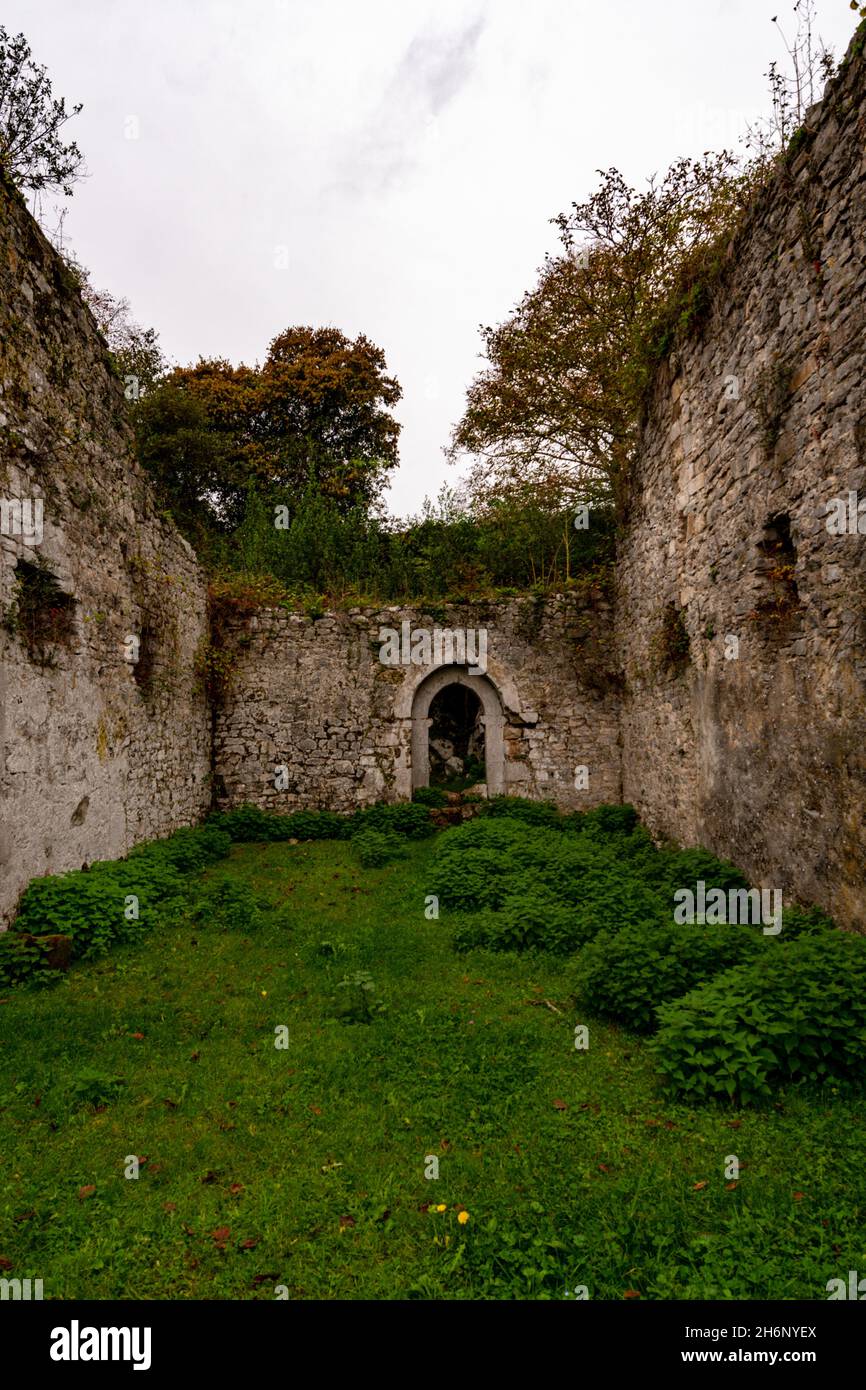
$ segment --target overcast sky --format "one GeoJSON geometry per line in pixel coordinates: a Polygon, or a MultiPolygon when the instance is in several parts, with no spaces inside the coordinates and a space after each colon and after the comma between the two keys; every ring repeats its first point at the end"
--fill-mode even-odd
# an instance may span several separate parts
{"type": "MultiPolygon", "coordinates": [[[[262,359],[273,336],[291,324],[335,324],[351,337],[362,331],[382,347],[403,388],[401,466],[390,493],[391,509],[405,515],[458,476],[441,455],[479,361],[479,323],[499,323],[534,278],[536,267],[557,242],[549,219],[592,191],[596,169],[617,165],[635,182],[663,169],[675,156],[733,144],[746,122],[767,110],[767,63],[785,55],[772,15],[792,33],[791,0],[3,0],[1,20],[10,32],[23,31],[66,102],[83,101],[85,110],[69,127],[86,156],[89,177],[67,202],[66,239],[100,286],[129,299],[138,322],[155,327],[171,360],[184,364],[204,355],[251,363],[262,359]]],[[[847,0],[819,0],[820,32],[840,57],[856,26],[847,0]]]]}

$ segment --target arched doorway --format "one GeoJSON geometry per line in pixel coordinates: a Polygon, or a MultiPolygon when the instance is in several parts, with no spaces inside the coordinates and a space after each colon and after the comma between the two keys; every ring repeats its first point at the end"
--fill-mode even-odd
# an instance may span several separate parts
{"type": "Polygon", "coordinates": [[[478,695],[467,686],[455,682],[442,688],[432,699],[429,710],[428,753],[430,785],[461,791],[486,780],[485,759],[485,735],[482,706],[478,695]]]}
{"type": "Polygon", "coordinates": [[[422,681],[415,692],[412,705],[412,790],[431,785],[431,744],[434,740],[441,747],[433,749],[434,780],[447,781],[449,775],[458,776],[458,761],[464,768],[484,762],[484,779],[490,796],[504,792],[504,714],[498,692],[487,676],[470,676],[465,668],[451,666],[437,669],[422,681]]]}

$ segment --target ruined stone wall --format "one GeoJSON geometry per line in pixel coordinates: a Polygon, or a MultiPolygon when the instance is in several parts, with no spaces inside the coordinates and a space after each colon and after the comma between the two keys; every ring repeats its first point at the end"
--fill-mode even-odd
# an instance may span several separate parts
{"type": "Polygon", "coordinates": [[[706,321],[671,357],[655,384],[619,562],[618,642],[626,680],[622,720],[624,791],[657,834],[704,845],[736,862],[757,882],[827,906],[842,924],[866,931],[866,293],[866,65],[860,44],[795,143],[796,152],[733,246],[706,321]],[[837,498],[861,506],[860,533],[831,534],[837,498]]]}
{"type": "Polygon", "coordinates": [[[0,185],[0,500],[4,505],[0,525],[0,916],[7,923],[20,892],[32,876],[75,868],[90,860],[122,856],[134,843],[196,820],[210,801],[209,724],[205,700],[193,665],[205,632],[205,588],[195,556],[169,519],[157,512],[152,494],[131,452],[122,385],[111,370],[105,347],[71,277],[10,185],[0,185]],[[139,662],[126,661],[127,636],[140,640],[139,662]],[[39,514],[29,505],[42,501],[42,526],[22,529],[39,514]],[[43,569],[58,582],[55,595],[43,569]],[[21,576],[31,581],[22,595],[21,576]]]}
{"type": "Polygon", "coordinates": [[[500,603],[448,606],[434,614],[419,608],[354,609],[317,618],[271,609],[234,630],[232,684],[215,723],[215,770],[226,804],[252,803],[274,811],[321,807],[344,811],[376,801],[408,798],[412,788],[411,757],[413,695],[436,665],[387,665],[380,659],[381,631],[409,623],[411,630],[484,630],[487,635],[487,675],[504,709],[505,792],[552,800],[565,807],[583,807],[621,799],[617,688],[611,670],[611,609],[597,593],[583,600],[567,595],[546,601],[523,598],[500,603]],[[579,765],[588,768],[588,787],[578,791],[575,773],[579,765]],[[277,789],[275,769],[287,768],[287,786],[277,789]]]}

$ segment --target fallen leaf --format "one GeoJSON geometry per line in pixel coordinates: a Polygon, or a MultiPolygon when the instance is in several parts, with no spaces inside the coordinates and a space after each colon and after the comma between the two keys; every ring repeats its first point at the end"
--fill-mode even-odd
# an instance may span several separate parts
{"type": "Polygon", "coordinates": [[[230,1228],[226,1227],[221,1227],[213,1230],[210,1234],[212,1238],[218,1247],[223,1247],[230,1236],[231,1232],[230,1228]]]}
{"type": "Polygon", "coordinates": [[[735,1120],[728,1123],[732,1129],[738,1129],[742,1127],[742,1120],[735,1120]]]}
{"type": "Polygon", "coordinates": [[[240,1243],[239,1248],[242,1249],[253,1249],[257,1246],[258,1242],[256,1239],[251,1238],[247,1238],[240,1243]]]}
{"type": "Polygon", "coordinates": [[[78,1195],[79,1200],[84,1200],[93,1195],[96,1189],[94,1185],[86,1185],[79,1188],[78,1195]]]}
{"type": "Polygon", "coordinates": [[[693,1190],[696,1191],[702,1190],[707,1187],[708,1183],[706,1180],[696,1182],[693,1186],[693,1190]]]}
{"type": "Polygon", "coordinates": [[[142,1032],[136,1032],[131,1035],[133,1039],[138,1040],[143,1040],[145,1036],[142,1032]]]}
{"type": "Polygon", "coordinates": [[[253,1288],[265,1282],[276,1282],[280,1276],[277,1273],[269,1272],[256,1275],[252,1281],[253,1288]]]}
{"type": "Polygon", "coordinates": [[[600,1172],[607,1173],[611,1172],[609,1165],[599,1163],[598,1168],[600,1172]]]}
{"type": "Polygon", "coordinates": [[[11,1270],[13,1267],[13,1262],[5,1256],[0,1256],[0,1269],[7,1270],[11,1270]]]}
{"type": "Polygon", "coordinates": [[[339,1223],[341,1229],[355,1227],[356,1223],[355,1218],[350,1215],[340,1216],[339,1223]]]}
{"type": "Polygon", "coordinates": [[[640,1291],[629,1289],[624,1292],[624,1298],[628,1299],[637,1298],[641,1297],[640,1291]]]}
{"type": "Polygon", "coordinates": [[[230,1193],[235,1196],[240,1195],[244,1190],[244,1185],[238,1182],[233,1182],[230,1186],[230,1193]]]}
{"type": "Polygon", "coordinates": [[[210,1184],[217,1181],[217,1174],[212,1170],[208,1170],[204,1176],[199,1180],[204,1184],[210,1184]]]}
{"type": "Polygon", "coordinates": [[[561,1111],[564,1111],[568,1109],[568,1107],[566,1103],[560,1099],[554,1099],[553,1103],[553,1107],[561,1111]]]}
{"type": "Polygon", "coordinates": [[[730,1182],[725,1185],[725,1190],[731,1191],[737,1188],[738,1184],[736,1180],[730,1182]]]}
{"type": "Polygon", "coordinates": [[[800,1192],[794,1192],[793,1197],[794,1201],[799,1201],[803,1199],[806,1193],[800,1192]]]}
{"type": "Polygon", "coordinates": [[[163,1205],[163,1209],[168,1212],[172,1212],[177,1210],[177,1205],[172,1202],[165,1202],[163,1205]]]}
{"type": "Polygon", "coordinates": [[[309,1108],[311,1112],[318,1116],[322,1114],[321,1109],[317,1106],[311,1104],[308,1108],[309,1108]]]}
{"type": "Polygon", "coordinates": [[[189,1061],[193,1062],[198,1062],[200,1058],[200,1052],[197,1051],[191,1054],[189,1061]]]}

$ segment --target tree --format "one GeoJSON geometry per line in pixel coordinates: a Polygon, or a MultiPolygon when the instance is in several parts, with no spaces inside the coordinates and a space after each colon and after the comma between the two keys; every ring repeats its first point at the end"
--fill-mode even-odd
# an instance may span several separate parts
{"type": "Polygon", "coordinates": [[[386,375],[385,354],[361,334],[352,342],[336,328],[293,327],[275,338],[261,367],[233,366],[225,360],[200,360],[195,366],[173,370],[141,406],[138,425],[141,458],[168,496],[183,506],[184,521],[201,520],[230,531],[241,522],[250,489],[262,496],[298,500],[311,484],[345,511],[361,506],[369,508],[380,498],[390,470],[397,464],[399,426],[389,411],[402,397],[396,378],[386,375]],[[198,440],[209,438],[213,457],[209,465],[191,443],[190,430],[198,440]]]}
{"type": "MultiPolygon", "coordinates": [[[[215,508],[226,495],[226,475],[228,468],[225,443],[212,428],[203,403],[194,395],[171,383],[165,383],[143,397],[133,413],[140,461],[156,481],[159,494],[193,544],[203,548],[216,521],[215,508]]],[[[240,522],[241,514],[226,514],[225,510],[219,520],[230,525],[240,522]]],[[[243,499],[243,488],[237,494],[243,499]]]]}
{"type": "MultiPolygon", "coordinates": [[[[767,74],[772,104],[771,114],[767,118],[748,127],[745,142],[756,161],[770,168],[803,126],[809,109],[820,99],[824,87],[836,70],[836,62],[831,51],[815,31],[816,15],[815,0],[797,0],[792,9],[796,27],[790,43],[777,16],[773,17],[772,22],[779,32],[790,62],[790,72],[785,71],[776,59],[771,62],[767,74]]],[[[866,15],[866,5],[859,8],[860,15],[866,15]]],[[[850,8],[858,10],[857,0],[853,0],[850,8]]]]}
{"type": "Polygon", "coordinates": [[[45,67],[33,62],[30,48],[23,34],[11,37],[4,27],[0,26],[0,161],[19,188],[40,192],[62,191],[65,196],[71,196],[74,183],[83,176],[83,156],[75,142],[64,143],[60,135],[61,128],[83,108],[80,102],[67,112],[64,98],[52,98],[52,86],[45,67]]]}
{"type": "Polygon", "coordinates": [[[548,493],[559,488],[565,500],[597,502],[616,496],[636,446],[641,406],[652,371],[678,320],[690,318],[702,308],[707,283],[751,198],[754,176],[729,153],[676,161],[661,180],[651,179],[643,192],[630,188],[616,168],[601,172],[602,184],[590,198],[554,220],[559,228],[563,253],[545,258],[537,283],[502,325],[482,329],[487,366],[469,388],[465,412],[454,432],[449,452],[453,460],[466,451],[479,459],[469,485],[477,500],[537,480],[548,493]]]}
{"type": "MultiPolygon", "coordinates": [[[[453,461],[467,452],[477,458],[467,484],[476,505],[500,494],[514,496],[527,484],[589,502],[619,498],[637,443],[643,403],[657,363],[679,333],[695,323],[712,303],[713,285],[728,247],[757,193],[796,150],[806,114],[834,69],[833,57],[814,32],[815,0],[795,0],[796,34],[790,44],[782,33],[792,71],[789,76],[774,62],[769,71],[772,117],[744,134],[749,157],[742,162],[727,152],[676,161],[661,180],[651,179],[643,192],[630,188],[616,168],[601,172],[601,187],[585,202],[554,219],[561,235],[562,254],[546,258],[536,283],[501,326],[481,328],[487,365],[469,387],[464,415],[454,430],[448,454],[453,461]]],[[[864,14],[866,6],[851,0],[851,8],[864,14]]]]}
{"type": "Polygon", "coordinates": [[[155,387],[167,373],[168,364],[160,346],[157,331],[151,328],[144,328],[133,319],[129,301],[94,287],[88,271],[70,256],[65,254],[64,259],[79,281],[81,293],[107,343],[118,375],[123,379],[127,398],[132,402],[136,402],[155,387]]]}

